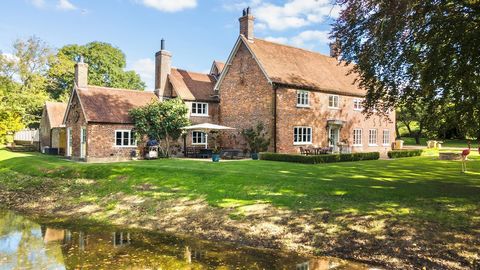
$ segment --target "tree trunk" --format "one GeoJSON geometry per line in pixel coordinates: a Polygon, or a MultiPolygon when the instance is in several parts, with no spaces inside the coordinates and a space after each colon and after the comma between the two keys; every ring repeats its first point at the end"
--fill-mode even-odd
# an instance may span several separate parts
{"type": "Polygon", "coordinates": [[[169,155],[170,150],[169,135],[167,131],[165,131],[165,136],[166,134],[165,138],[166,144],[166,153],[165,153],[167,158],[171,157],[169,155]]]}
{"type": "Polygon", "coordinates": [[[399,130],[398,124],[396,121],[395,126],[396,134],[396,138],[400,139],[401,137],[399,130]]]}
{"type": "Polygon", "coordinates": [[[423,128],[421,124],[420,124],[418,132],[416,132],[415,137],[415,142],[418,146],[419,145],[421,144],[420,139],[422,134],[423,128]]]}
{"type": "Polygon", "coordinates": [[[414,137],[414,134],[412,134],[412,129],[411,131],[410,123],[408,122],[403,122],[405,125],[409,133],[410,138],[411,137],[414,137]]]}

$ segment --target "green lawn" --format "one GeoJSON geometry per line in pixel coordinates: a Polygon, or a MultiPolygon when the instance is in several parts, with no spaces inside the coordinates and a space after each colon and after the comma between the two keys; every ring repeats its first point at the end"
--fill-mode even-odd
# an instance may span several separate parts
{"type": "Polygon", "coordinates": [[[87,164],[70,162],[56,157],[43,155],[36,153],[13,153],[0,148],[0,188],[21,189],[29,185],[41,185],[38,181],[15,179],[15,173],[34,176],[48,176],[61,186],[61,178],[75,178],[96,179],[95,185],[77,183],[76,185],[62,188],[66,191],[73,188],[79,195],[78,201],[100,202],[107,195],[121,192],[161,200],[180,197],[195,198],[203,198],[212,206],[224,208],[238,209],[240,217],[242,206],[260,203],[268,203],[280,208],[311,212],[326,211],[333,215],[351,215],[368,216],[407,220],[414,222],[432,221],[441,226],[461,229],[465,229],[480,225],[480,158],[475,154],[468,163],[469,172],[465,174],[460,173],[460,163],[455,161],[441,161],[431,156],[426,156],[393,160],[384,160],[313,165],[263,161],[246,161],[218,163],[173,159],[106,164],[87,164]],[[137,187],[145,184],[156,188],[143,190],[137,187]]]}
{"type": "MultiPolygon", "coordinates": [[[[466,148],[468,147],[467,142],[467,140],[453,139],[449,140],[440,140],[443,141],[442,147],[451,147],[462,148],[466,148]]],[[[401,140],[403,140],[405,145],[416,145],[415,138],[407,137],[402,137],[401,140]]],[[[431,139],[424,138],[420,138],[421,143],[420,146],[427,146],[427,141],[431,139]]],[[[473,141],[472,142],[472,147],[475,148],[477,142],[473,141]]]]}

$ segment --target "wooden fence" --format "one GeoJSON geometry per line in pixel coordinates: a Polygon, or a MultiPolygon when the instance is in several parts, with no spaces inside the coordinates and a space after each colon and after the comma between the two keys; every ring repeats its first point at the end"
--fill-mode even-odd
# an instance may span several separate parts
{"type": "Polygon", "coordinates": [[[33,143],[35,142],[39,142],[39,130],[35,129],[30,130],[28,129],[24,130],[18,131],[14,134],[14,141],[17,142],[29,142],[33,143]]]}

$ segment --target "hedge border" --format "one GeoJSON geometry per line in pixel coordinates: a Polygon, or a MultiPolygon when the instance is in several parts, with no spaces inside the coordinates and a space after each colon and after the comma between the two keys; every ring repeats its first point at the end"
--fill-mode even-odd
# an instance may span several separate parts
{"type": "Polygon", "coordinates": [[[421,156],[423,152],[423,150],[421,149],[414,149],[408,150],[408,149],[406,150],[393,150],[388,152],[387,154],[389,158],[399,158],[412,157],[421,156]]]}
{"type": "Polygon", "coordinates": [[[260,159],[263,160],[289,162],[308,164],[335,163],[334,162],[360,161],[365,160],[377,160],[381,157],[379,152],[365,152],[345,154],[336,154],[314,155],[307,156],[295,154],[285,154],[266,152],[262,152],[264,153],[260,153],[260,159]]]}

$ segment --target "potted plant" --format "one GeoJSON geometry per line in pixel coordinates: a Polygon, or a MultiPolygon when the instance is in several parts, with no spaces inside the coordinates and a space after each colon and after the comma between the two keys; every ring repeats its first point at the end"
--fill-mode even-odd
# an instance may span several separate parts
{"type": "Polygon", "coordinates": [[[220,160],[220,156],[221,148],[216,146],[215,146],[212,151],[212,161],[215,162],[219,162],[220,160]]]}
{"type": "Polygon", "coordinates": [[[214,144],[214,147],[212,151],[212,161],[214,162],[218,162],[220,161],[220,157],[221,149],[218,145],[218,138],[219,136],[218,131],[211,131],[210,136],[211,134],[210,138],[213,140],[214,144]]]}
{"type": "Polygon", "coordinates": [[[258,160],[258,153],[267,150],[269,145],[270,145],[270,140],[266,135],[265,127],[264,127],[263,123],[258,123],[256,127],[254,128],[245,129],[242,131],[242,135],[243,135],[250,149],[251,157],[254,160],[258,160]]]}

